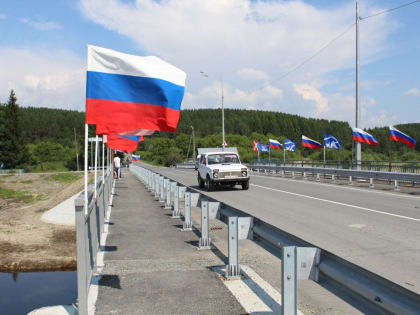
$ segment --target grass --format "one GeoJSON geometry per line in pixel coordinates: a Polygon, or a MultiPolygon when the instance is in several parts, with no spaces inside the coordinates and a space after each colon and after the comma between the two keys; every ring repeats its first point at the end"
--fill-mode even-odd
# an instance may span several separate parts
{"type": "Polygon", "coordinates": [[[28,203],[39,200],[42,200],[43,196],[39,195],[34,197],[33,195],[26,192],[18,191],[16,191],[12,189],[0,188],[0,198],[5,199],[16,201],[22,201],[26,203],[28,203]]]}
{"type": "Polygon", "coordinates": [[[20,183],[27,184],[32,184],[33,182],[33,180],[25,180],[20,183]]]}
{"type": "Polygon", "coordinates": [[[56,173],[58,174],[54,174],[44,177],[45,180],[50,180],[57,181],[61,183],[71,183],[77,180],[81,177],[81,174],[77,173],[56,173]]]}

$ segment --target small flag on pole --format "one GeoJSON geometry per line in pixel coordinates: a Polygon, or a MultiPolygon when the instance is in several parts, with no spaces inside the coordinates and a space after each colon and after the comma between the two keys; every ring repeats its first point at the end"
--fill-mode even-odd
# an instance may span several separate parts
{"type": "Polygon", "coordinates": [[[132,158],[132,160],[133,162],[140,161],[140,155],[134,155],[133,153],[132,158]]]}
{"type": "Polygon", "coordinates": [[[333,136],[326,133],[324,135],[324,147],[339,150],[341,147],[341,143],[339,139],[333,136]]]}
{"type": "Polygon", "coordinates": [[[305,147],[320,150],[321,148],[321,144],[318,142],[307,137],[303,135],[302,136],[302,147],[305,147]]]}
{"type": "Polygon", "coordinates": [[[263,144],[258,142],[257,144],[258,152],[270,152],[270,148],[268,144],[263,144]]]}
{"type": "Polygon", "coordinates": [[[287,151],[296,152],[297,144],[296,142],[291,141],[291,140],[286,138],[284,142],[284,149],[287,151]]]}
{"type": "Polygon", "coordinates": [[[400,142],[405,144],[411,148],[415,148],[416,144],[416,142],[415,140],[399,130],[392,126],[390,126],[389,129],[389,140],[394,141],[400,142]]]}
{"type": "Polygon", "coordinates": [[[376,139],[370,134],[363,130],[359,128],[353,128],[353,140],[357,142],[366,143],[370,145],[378,145],[378,143],[376,139]]]}
{"type": "Polygon", "coordinates": [[[275,149],[282,149],[282,146],[280,142],[276,140],[272,139],[269,139],[269,147],[275,149]]]}
{"type": "Polygon", "coordinates": [[[258,151],[258,141],[254,140],[253,143],[253,151],[256,152],[258,151]]]}

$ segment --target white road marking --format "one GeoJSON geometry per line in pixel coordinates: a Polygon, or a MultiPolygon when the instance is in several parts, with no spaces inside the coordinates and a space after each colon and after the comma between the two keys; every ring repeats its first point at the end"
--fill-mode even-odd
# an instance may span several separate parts
{"type": "Polygon", "coordinates": [[[361,229],[367,226],[364,224],[360,224],[354,223],[356,224],[352,224],[348,225],[348,227],[353,228],[361,229]]]}
{"type": "MultiPolygon", "coordinates": [[[[358,188],[350,186],[335,185],[333,184],[321,182],[301,181],[299,182],[305,184],[318,185],[323,184],[335,188],[348,189],[369,193],[374,193],[386,195],[396,197],[408,198],[420,200],[420,197],[413,196],[402,194],[403,193],[387,192],[374,190],[368,189],[370,190],[358,188]]],[[[253,174],[250,176],[255,177],[253,176],[258,177],[275,180],[286,181],[290,181],[297,182],[297,180],[295,179],[287,178],[275,177],[260,175],[255,175],[253,174]]]]}
{"type": "Polygon", "coordinates": [[[315,200],[334,204],[339,205],[355,208],[360,210],[372,212],[385,215],[396,217],[409,220],[420,222],[420,219],[394,214],[382,211],[367,208],[358,206],[330,200],[319,198],[301,194],[286,191],[272,188],[254,184],[249,184],[252,186],[283,193],[300,197],[302,197],[315,200]]]}
{"type": "MultiPolygon", "coordinates": [[[[249,267],[244,265],[241,265],[242,274],[245,275],[239,280],[222,280],[224,284],[238,301],[247,313],[252,315],[269,313],[278,314],[282,314],[281,303],[281,294],[249,267]]],[[[224,276],[226,267],[217,267],[213,269],[219,274],[224,276]]],[[[298,315],[303,315],[303,313],[298,310],[298,315]]]]}

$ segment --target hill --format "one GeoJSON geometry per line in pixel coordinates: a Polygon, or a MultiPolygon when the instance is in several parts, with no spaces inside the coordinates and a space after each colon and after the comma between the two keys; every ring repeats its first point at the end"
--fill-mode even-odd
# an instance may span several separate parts
{"type": "MultiPolygon", "coordinates": [[[[252,151],[252,140],[258,140],[266,143],[270,137],[283,141],[285,137],[300,143],[301,136],[305,135],[322,143],[323,133],[329,133],[337,137],[341,140],[344,149],[340,152],[327,152],[327,159],[352,159],[352,136],[351,127],[347,122],[321,119],[307,118],[296,115],[274,112],[254,110],[225,109],[225,125],[226,139],[229,145],[238,146],[241,154],[246,161],[251,161],[256,155],[252,151]]],[[[58,109],[28,107],[20,109],[20,123],[31,160],[31,164],[39,164],[44,155],[66,156],[66,168],[74,168],[76,163],[74,158],[75,152],[74,132],[75,130],[80,159],[83,155],[84,119],[84,113],[79,111],[58,109]]],[[[156,132],[152,137],[146,137],[146,141],[139,144],[139,149],[145,158],[160,164],[169,164],[168,160],[177,161],[191,156],[192,148],[190,136],[193,125],[196,137],[196,147],[221,146],[221,109],[202,109],[192,110],[182,110],[177,133],[156,132]]],[[[394,160],[420,160],[420,123],[395,125],[397,128],[418,140],[415,151],[401,144],[388,141],[388,128],[375,128],[368,130],[380,143],[377,147],[363,145],[363,159],[387,160],[390,158],[394,160]]],[[[294,154],[288,153],[289,158],[321,159],[323,155],[312,150],[303,149],[294,154]]],[[[282,159],[282,152],[272,152],[272,157],[282,159]]],[[[94,126],[90,126],[89,135],[94,136],[94,126]]]]}

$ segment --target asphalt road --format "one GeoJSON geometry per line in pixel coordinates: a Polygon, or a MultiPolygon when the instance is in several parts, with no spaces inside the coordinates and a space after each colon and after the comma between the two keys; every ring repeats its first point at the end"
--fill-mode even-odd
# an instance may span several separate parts
{"type": "MultiPolygon", "coordinates": [[[[232,190],[219,190],[212,192],[203,191],[203,193],[255,216],[273,225],[365,268],[420,294],[420,197],[382,191],[289,179],[258,176],[251,176],[251,183],[249,191],[242,191],[240,186],[232,190]]],[[[155,168],[159,173],[188,186],[198,189],[196,172],[192,170],[168,168],[155,168]]]]}

